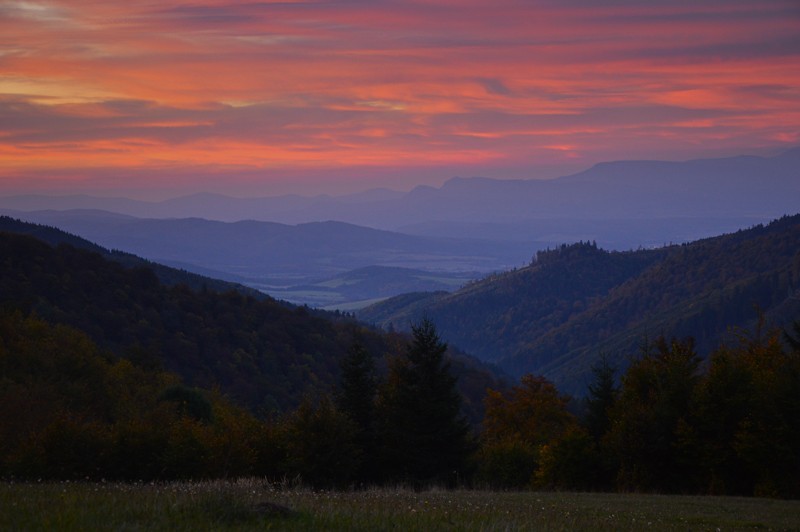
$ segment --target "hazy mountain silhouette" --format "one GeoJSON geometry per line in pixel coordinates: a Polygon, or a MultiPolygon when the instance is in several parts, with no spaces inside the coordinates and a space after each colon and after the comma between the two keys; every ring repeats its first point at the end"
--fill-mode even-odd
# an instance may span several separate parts
{"type": "Polygon", "coordinates": [[[110,249],[119,249],[158,262],[201,274],[244,283],[295,302],[324,305],[332,303],[384,297],[422,288],[453,286],[452,279],[469,279],[481,272],[504,270],[527,261],[535,248],[514,243],[462,239],[421,237],[362,227],[340,222],[313,222],[294,226],[270,222],[245,221],[230,223],[193,218],[185,219],[146,219],[94,210],[14,212],[15,216],[34,222],[49,224],[79,235],[110,249]],[[374,266],[396,267],[437,272],[443,285],[420,284],[419,274],[400,276],[395,273],[390,282],[386,270],[371,269],[359,272],[360,280],[348,279],[349,289],[337,291],[342,296],[330,301],[330,291],[316,300],[300,287],[292,291],[284,288],[320,283],[352,270],[374,266]],[[372,280],[363,279],[365,272],[374,276],[372,280]],[[365,292],[371,286],[373,293],[365,292]]]}
{"type": "Polygon", "coordinates": [[[420,186],[407,193],[378,189],[350,195],[305,197],[296,195],[248,198],[233,198],[217,194],[196,194],[155,203],[121,198],[99,198],[80,195],[53,197],[31,195],[0,198],[0,208],[28,211],[35,210],[98,209],[147,218],[179,218],[196,217],[226,221],[256,220],[295,224],[333,220],[371,227],[428,236],[477,237],[520,241],[549,240],[554,235],[564,242],[590,238],[611,249],[625,249],[674,242],[683,242],[760,223],[794,212],[800,201],[800,147],[773,157],[745,156],[677,162],[649,161],[625,161],[600,163],[580,173],[552,180],[503,180],[483,178],[453,178],[440,187],[420,186]]]}

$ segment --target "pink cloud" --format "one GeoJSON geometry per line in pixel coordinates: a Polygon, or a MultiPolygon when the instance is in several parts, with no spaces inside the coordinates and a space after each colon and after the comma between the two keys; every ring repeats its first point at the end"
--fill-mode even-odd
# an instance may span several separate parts
{"type": "MultiPolygon", "coordinates": [[[[96,183],[110,173],[129,175],[144,189],[155,175],[246,174],[249,187],[257,175],[274,182],[282,175],[313,184],[330,176],[375,176],[376,187],[411,171],[434,181],[477,170],[535,178],[538,168],[622,158],[684,158],[794,145],[800,120],[800,71],[789,66],[800,62],[800,9],[794,1],[632,2],[454,2],[450,1],[374,2],[141,2],[41,1],[4,3],[0,13],[0,191],[57,174],[96,183]]],[[[186,177],[180,186],[208,187],[208,179],[186,177]]],[[[396,183],[405,189],[417,182],[396,183]]]]}

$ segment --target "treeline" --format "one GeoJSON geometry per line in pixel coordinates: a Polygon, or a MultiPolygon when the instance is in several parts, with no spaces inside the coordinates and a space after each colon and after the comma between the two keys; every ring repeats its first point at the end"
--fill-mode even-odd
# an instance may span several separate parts
{"type": "Polygon", "coordinates": [[[470,426],[461,413],[461,400],[442,344],[430,323],[421,325],[404,348],[406,353],[393,359],[387,377],[378,379],[373,358],[358,338],[342,362],[342,381],[336,393],[306,397],[295,410],[264,420],[234,405],[219,392],[187,387],[178,376],[118,358],[98,347],[82,332],[17,312],[1,312],[0,317],[0,478],[24,479],[151,480],[227,478],[259,475],[279,482],[289,480],[320,487],[345,487],[386,482],[453,484],[464,481],[465,465],[473,444],[470,426]]]}
{"type": "Polygon", "coordinates": [[[26,479],[144,479],[224,476],[253,471],[257,458],[253,453],[261,425],[248,413],[233,406],[219,394],[184,386],[178,376],[117,358],[102,350],[83,333],[67,326],[50,324],[36,317],[25,317],[19,312],[3,312],[0,316],[0,477],[26,479]]]}
{"type": "Polygon", "coordinates": [[[580,417],[568,411],[568,397],[561,395],[551,383],[539,377],[527,376],[508,395],[489,391],[479,462],[479,479],[496,487],[518,488],[529,487],[581,490],[604,490],[800,497],[800,322],[795,322],[793,336],[787,333],[785,346],[778,331],[753,336],[741,335],[737,346],[720,346],[707,361],[700,361],[692,341],[660,338],[643,346],[639,357],[632,362],[617,386],[613,368],[605,360],[594,367],[594,379],[580,417]]]}
{"type": "Polygon", "coordinates": [[[348,488],[381,484],[487,486],[498,489],[606,490],[799,497],[800,485],[800,321],[783,340],[778,332],[742,337],[739,345],[719,347],[707,361],[699,360],[691,340],[658,339],[647,345],[618,380],[611,364],[598,364],[586,401],[578,409],[545,378],[528,375],[509,390],[486,390],[486,415],[479,430],[472,430],[461,413],[461,400],[441,339],[430,321],[418,323],[384,376],[374,368],[374,358],[356,335],[342,360],[339,384],[332,393],[308,395],[296,409],[263,420],[235,406],[218,392],[186,387],[177,376],[120,359],[99,348],[81,332],[16,312],[0,314],[0,477],[22,479],[92,479],[147,480],[227,478],[252,475],[327,488],[348,488]]]}

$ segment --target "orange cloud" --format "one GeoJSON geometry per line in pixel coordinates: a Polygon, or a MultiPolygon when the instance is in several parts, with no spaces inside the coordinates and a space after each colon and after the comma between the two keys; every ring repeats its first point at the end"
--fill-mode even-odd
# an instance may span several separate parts
{"type": "Polygon", "coordinates": [[[19,187],[21,176],[86,175],[101,180],[110,173],[145,176],[191,169],[190,173],[254,171],[276,180],[281,170],[302,184],[303,175],[374,175],[386,170],[430,168],[440,180],[475,166],[514,169],[518,177],[534,177],[539,166],[624,158],[683,158],[769,147],[788,147],[797,142],[800,119],[800,71],[791,65],[800,63],[800,8],[793,0],[711,1],[692,5],[664,0],[614,5],[583,0],[485,3],[436,0],[400,2],[280,2],[242,3],[219,0],[159,3],[28,0],[0,3],[0,192],[19,187]]]}

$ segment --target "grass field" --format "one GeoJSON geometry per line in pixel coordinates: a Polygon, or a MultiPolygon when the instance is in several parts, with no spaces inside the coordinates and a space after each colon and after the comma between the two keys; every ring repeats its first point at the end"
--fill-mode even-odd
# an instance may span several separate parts
{"type": "Polygon", "coordinates": [[[234,482],[143,484],[79,483],[0,483],[0,530],[357,530],[779,530],[800,530],[800,502],[763,499],[625,494],[461,491],[436,490],[420,492],[401,489],[380,489],[357,492],[318,492],[302,489],[277,489],[261,481],[245,480],[234,482]]]}

